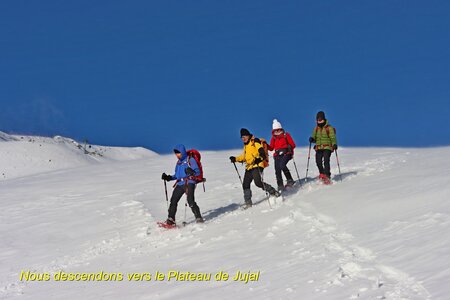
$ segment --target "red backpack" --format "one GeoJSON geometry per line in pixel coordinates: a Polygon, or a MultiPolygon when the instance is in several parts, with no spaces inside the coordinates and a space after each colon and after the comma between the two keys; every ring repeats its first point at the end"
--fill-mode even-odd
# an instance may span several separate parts
{"type": "Polygon", "coordinates": [[[189,149],[191,150],[187,150],[188,160],[188,164],[190,168],[190,159],[193,158],[194,158],[198,166],[200,171],[200,175],[196,176],[194,176],[194,180],[198,183],[206,181],[206,180],[203,176],[203,170],[201,162],[201,155],[199,151],[195,149],[189,149]]]}

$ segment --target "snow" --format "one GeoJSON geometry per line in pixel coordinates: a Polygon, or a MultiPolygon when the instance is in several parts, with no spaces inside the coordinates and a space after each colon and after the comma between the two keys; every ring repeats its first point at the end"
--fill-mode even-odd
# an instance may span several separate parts
{"type": "Polygon", "coordinates": [[[0,145],[1,149],[0,164],[0,180],[20,177],[34,174],[41,173],[87,165],[118,160],[132,160],[154,156],[156,153],[143,148],[129,148],[97,146],[88,144],[79,143],[72,139],[56,136],[52,138],[35,136],[15,136],[0,132],[0,145]]]}
{"type": "MultiPolygon", "coordinates": [[[[67,138],[36,138],[34,143],[15,135],[0,142],[0,164],[7,175],[0,183],[0,299],[289,299],[446,299],[450,291],[450,208],[449,199],[450,164],[447,159],[450,148],[403,149],[395,148],[340,148],[339,153],[343,182],[335,175],[333,186],[324,186],[310,180],[284,199],[271,199],[271,210],[263,192],[252,185],[254,206],[246,210],[239,209],[243,199],[239,179],[227,156],[239,154],[241,149],[222,151],[202,151],[202,160],[206,179],[206,192],[198,185],[196,199],[206,220],[206,224],[195,224],[188,207],[187,226],[167,231],[156,226],[156,221],[165,220],[167,211],[161,172],[173,172],[175,161],[174,155],[158,155],[148,150],[91,146],[97,149],[106,149],[103,156],[85,154],[67,138]],[[53,275],[63,273],[123,273],[123,281],[55,281],[53,275]],[[156,271],[166,275],[171,271],[211,274],[210,281],[154,280],[156,271]],[[46,281],[20,280],[21,271],[39,274],[49,273],[53,279],[46,281]],[[261,272],[257,281],[232,281],[238,270],[244,274],[261,272]],[[231,279],[219,282],[213,278],[221,271],[229,273],[231,279]],[[140,273],[133,278],[142,280],[128,280],[127,274],[140,273]],[[47,159],[55,163],[50,168],[47,159]]],[[[307,149],[301,148],[296,153],[296,163],[303,180],[305,172],[307,149]]],[[[177,222],[184,221],[184,198],[178,205],[177,222]]],[[[265,180],[274,185],[274,171],[271,165],[265,172],[265,180]]],[[[309,177],[318,175],[312,160],[309,177]]],[[[338,172],[333,158],[333,175],[338,172]]],[[[288,166],[295,172],[292,162],[288,166]]]]}

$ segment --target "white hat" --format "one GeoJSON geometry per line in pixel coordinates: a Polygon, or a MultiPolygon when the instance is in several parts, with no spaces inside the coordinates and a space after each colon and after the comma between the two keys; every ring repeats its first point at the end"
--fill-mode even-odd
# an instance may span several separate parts
{"type": "Polygon", "coordinates": [[[273,124],[272,126],[273,130],[280,129],[282,129],[282,126],[280,122],[276,119],[273,120],[273,124]]]}

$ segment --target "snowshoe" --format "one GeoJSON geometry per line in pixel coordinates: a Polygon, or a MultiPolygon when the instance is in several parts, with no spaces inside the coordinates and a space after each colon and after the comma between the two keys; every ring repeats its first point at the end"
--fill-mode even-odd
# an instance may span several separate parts
{"type": "Polygon", "coordinates": [[[170,229],[177,228],[176,224],[174,220],[170,218],[169,218],[164,222],[157,222],[157,224],[158,226],[163,228],[170,229]]]}
{"type": "Polygon", "coordinates": [[[332,182],[329,177],[324,174],[320,174],[319,178],[322,182],[323,184],[328,185],[332,184],[332,182]]]}

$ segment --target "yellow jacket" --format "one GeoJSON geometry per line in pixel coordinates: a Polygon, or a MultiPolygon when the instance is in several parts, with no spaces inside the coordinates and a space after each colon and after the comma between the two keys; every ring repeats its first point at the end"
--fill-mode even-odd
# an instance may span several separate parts
{"type": "Polygon", "coordinates": [[[259,157],[261,157],[259,149],[263,148],[262,152],[264,149],[259,139],[255,139],[253,136],[250,141],[246,144],[244,144],[244,147],[243,152],[240,156],[236,157],[236,161],[239,162],[245,162],[246,164],[246,170],[248,170],[252,169],[256,167],[260,167],[264,168],[266,165],[264,161],[264,160],[258,164],[259,165],[254,164],[254,160],[259,157]]]}

